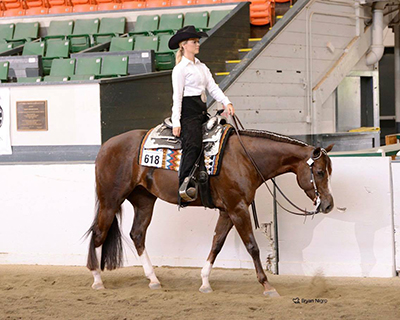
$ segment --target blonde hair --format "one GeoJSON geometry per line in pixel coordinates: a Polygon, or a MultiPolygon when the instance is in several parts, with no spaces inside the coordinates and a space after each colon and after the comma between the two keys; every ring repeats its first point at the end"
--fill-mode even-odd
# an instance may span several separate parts
{"type": "Polygon", "coordinates": [[[187,40],[186,40],[179,42],[179,48],[177,52],[176,53],[175,59],[176,58],[175,62],[176,66],[182,59],[183,54],[184,56],[184,50],[183,45],[187,43],[187,40]]]}

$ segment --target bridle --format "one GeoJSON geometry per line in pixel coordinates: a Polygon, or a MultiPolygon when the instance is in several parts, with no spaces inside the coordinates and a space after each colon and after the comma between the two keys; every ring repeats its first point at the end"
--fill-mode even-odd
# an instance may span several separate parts
{"type": "Polygon", "coordinates": [[[315,209],[316,210],[310,211],[301,208],[292,202],[283,192],[276,183],[274,179],[271,179],[275,187],[287,202],[295,208],[301,212],[296,212],[288,209],[281,205],[276,196],[271,190],[267,183],[267,182],[254,160],[248,152],[245,147],[242,140],[239,132],[239,128],[238,123],[244,131],[244,128],[237,116],[233,115],[232,117],[234,122],[234,129],[238,137],[238,139],[245,153],[258,173],[269,192],[276,202],[281,208],[287,212],[295,215],[304,216],[313,216],[316,214],[320,213],[321,198],[316,184],[314,175],[313,168],[315,161],[319,159],[323,154],[327,154],[326,150],[322,148],[318,156],[313,157],[313,153],[307,161],[311,174],[310,181],[314,189],[315,195],[316,197],[314,201],[315,209]]]}

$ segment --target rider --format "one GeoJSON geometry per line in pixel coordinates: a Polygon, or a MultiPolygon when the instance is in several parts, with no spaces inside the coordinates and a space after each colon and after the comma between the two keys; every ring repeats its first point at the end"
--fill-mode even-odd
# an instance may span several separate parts
{"type": "MultiPolygon", "coordinates": [[[[173,97],[172,116],[173,134],[182,139],[182,155],[179,172],[179,183],[180,189],[185,178],[188,177],[196,161],[200,155],[202,148],[202,124],[208,120],[206,102],[206,98],[205,89],[217,101],[223,104],[229,115],[234,115],[234,107],[230,101],[216,84],[207,66],[194,56],[199,53],[200,44],[198,40],[202,37],[209,37],[205,32],[197,32],[194,26],[185,26],[176,33],[169,41],[169,49],[179,49],[176,54],[176,65],[173,70],[172,75],[173,97]]],[[[186,190],[181,190],[194,200],[196,189],[191,187],[186,190]]]]}

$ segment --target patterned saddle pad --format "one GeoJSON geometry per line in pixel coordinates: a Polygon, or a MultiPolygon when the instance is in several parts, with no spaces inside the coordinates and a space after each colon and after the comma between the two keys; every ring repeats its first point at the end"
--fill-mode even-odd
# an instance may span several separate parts
{"type": "MultiPolygon", "coordinates": [[[[178,171],[181,157],[181,140],[172,135],[172,129],[164,123],[148,131],[141,142],[139,153],[139,164],[145,166],[178,171]]],[[[210,130],[203,130],[203,137],[205,161],[205,166],[209,175],[218,175],[222,161],[223,151],[227,140],[233,127],[228,124],[217,124],[210,130]]]]}

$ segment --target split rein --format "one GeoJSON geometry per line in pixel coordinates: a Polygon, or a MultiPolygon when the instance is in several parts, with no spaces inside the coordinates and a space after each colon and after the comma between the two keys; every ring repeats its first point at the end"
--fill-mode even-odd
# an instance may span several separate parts
{"type": "MultiPolygon", "coordinates": [[[[276,195],[273,194],[270,188],[267,183],[267,181],[264,177],[254,160],[248,152],[245,147],[241,138],[239,131],[239,124],[243,131],[244,128],[238,117],[233,114],[232,118],[234,122],[234,129],[238,137],[238,139],[245,153],[250,160],[252,164],[261,178],[268,190],[271,195],[278,205],[285,211],[294,215],[305,216],[313,216],[320,212],[320,203],[321,205],[320,193],[319,193],[316,185],[312,168],[315,161],[322,155],[323,151],[321,151],[320,155],[313,159],[311,156],[308,160],[307,163],[310,169],[311,174],[311,178],[310,182],[312,183],[316,197],[315,201],[315,205],[316,209],[314,211],[310,211],[301,208],[292,202],[283,192],[276,183],[274,179],[271,179],[275,187],[287,202],[301,212],[296,212],[288,209],[283,206],[277,199],[276,195]]],[[[253,209],[254,207],[252,203],[253,209]]]]}

